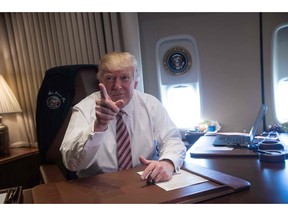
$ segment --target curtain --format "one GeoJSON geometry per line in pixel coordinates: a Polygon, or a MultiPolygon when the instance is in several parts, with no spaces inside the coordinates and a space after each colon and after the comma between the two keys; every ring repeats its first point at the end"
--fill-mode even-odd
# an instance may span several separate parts
{"type": "Polygon", "coordinates": [[[13,133],[19,133],[19,142],[15,142],[15,145],[20,143],[30,146],[37,146],[35,118],[36,110],[36,102],[37,94],[47,69],[57,66],[71,64],[98,64],[100,56],[108,52],[115,51],[121,51],[123,46],[119,13],[1,13],[0,32],[1,32],[0,63],[2,63],[1,72],[3,74],[20,103],[23,113],[17,116],[17,128],[13,128],[13,133]]]}

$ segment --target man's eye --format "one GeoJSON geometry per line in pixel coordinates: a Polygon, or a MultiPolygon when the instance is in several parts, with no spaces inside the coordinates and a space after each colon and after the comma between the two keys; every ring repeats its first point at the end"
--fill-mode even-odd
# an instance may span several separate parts
{"type": "Polygon", "coordinates": [[[124,81],[129,81],[130,79],[130,77],[128,76],[123,76],[122,79],[124,81]]]}
{"type": "Polygon", "coordinates": [[[112,77],[106,77],[106,81],[109,82],[113,82],[114,80],[114,78],[112,77]]]}

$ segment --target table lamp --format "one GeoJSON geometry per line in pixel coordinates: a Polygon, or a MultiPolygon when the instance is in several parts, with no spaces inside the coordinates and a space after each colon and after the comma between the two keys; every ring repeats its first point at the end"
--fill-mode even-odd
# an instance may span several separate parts
{"type": "Polygon", "coordinates": [[[21,108],[16,98],[6,82],[3,76],[1,74],[0,76],[0,156],[8,155],[9,153],[9,136],[8,127],[2,123],[2,117],[1,115],[22,112],[21,108]]]}

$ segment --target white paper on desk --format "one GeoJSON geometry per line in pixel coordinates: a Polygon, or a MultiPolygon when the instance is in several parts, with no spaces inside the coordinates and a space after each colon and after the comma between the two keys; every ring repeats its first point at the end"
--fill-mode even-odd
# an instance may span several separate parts
{"type": "Polygon", "coordinates": [[[4,204],[6,196],[7,193],[1,193],[0,196],[0,204],[4,204]]]}
{"type": "MultiPolygon", "coordinates": [[[[167,191],[168,191],[184,187],[196,184],[202,183],[208,181],[207,179],[201,177],[186,171],[182,170],[180,170],[180,172],[173,175],[171,180],[166,182],[164,182],[156,183],[156,185],[167,191]]],[[[139,172],[137,173],[141,175],[143,171],[139,172]]]]}

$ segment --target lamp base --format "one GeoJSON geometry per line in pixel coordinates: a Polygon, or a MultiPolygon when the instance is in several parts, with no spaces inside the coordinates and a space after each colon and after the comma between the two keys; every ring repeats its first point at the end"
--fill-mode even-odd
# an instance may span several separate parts
{"type": "Polygon", "coordinates": [[[2,123],[1,122],[0,120],[0,156],[5,156],[10,154],[9,147],[9,138],[8,127],[2,123]]]}

